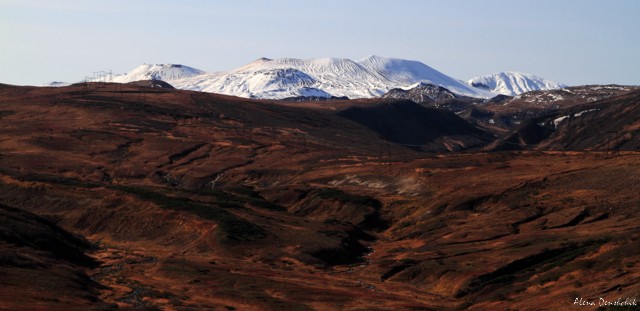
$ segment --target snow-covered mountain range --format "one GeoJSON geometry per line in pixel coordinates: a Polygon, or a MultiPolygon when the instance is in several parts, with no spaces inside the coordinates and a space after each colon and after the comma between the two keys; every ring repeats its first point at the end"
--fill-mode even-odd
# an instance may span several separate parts
{"type": "MultiPolygon", "coordinates": [[[[302,96],[364,98],[378,97],[395,88],[407,89],[420,84],[431,84],[442,87],[458,95],[480,98],[490,98],[502,93],[504,89],[518,94],[523,91],[559,87],[557,83],[540,79],[544,84],[529,83],[529,75],[520,75],[521,78],[490,79],[490,76],[474,79],[467,83],[448,76],[418,61],[371,56],[357,61],[341,58],[328,58],[306,59],[285,58],[277,59],[260,58],[244,66],[228,72],[205,72],[188,66],[171,64],[141,65],[130,72],[113,78],[114,82],[125,83],[142,80],[164,80],[179,89],[191,90],[216,93],[251,98],[278,99],[302,96]]],[[[505,73],[505,77],[510,77],[511,73],[505,73]]]]}
{"type": "Polygon", "coordinates": [[[515,96],[526,92],[538,90],[549,90],[567,87],[554,81],[538,77],[533,75],[516,72],[501,72],[488,75],[477,77],[467,81],[468,85],[495,93],[512,96],[515,96]]]}

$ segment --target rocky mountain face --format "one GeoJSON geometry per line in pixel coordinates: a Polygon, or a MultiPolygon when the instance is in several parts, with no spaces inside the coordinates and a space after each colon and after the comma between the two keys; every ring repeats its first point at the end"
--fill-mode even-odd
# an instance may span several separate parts
{"type": "Polygon", "coordinates": [[[407,89],[395,88],[382,95],[381,98],[404,99],[413,101],[417,103],[429,103],[463,97],[456,94],[443,87],[428,83],[419,83],[407,89]]]}

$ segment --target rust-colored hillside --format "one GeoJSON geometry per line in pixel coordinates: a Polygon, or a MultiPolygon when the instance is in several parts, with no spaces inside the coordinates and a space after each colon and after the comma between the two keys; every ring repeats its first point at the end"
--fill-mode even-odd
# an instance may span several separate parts
{"type": "MultiPolygon", "coordinates": [[[[552,136],[536,151],[482,152],[494,142],[495,136],[450,113],[430,109],[405,101],[372,100],[301,103],[244,100],[232,97],[143,86],[89,83],[60,88],[0,86],[0,309],[74,310],[129,308],[168,310],[516,310],[578,309],[575,300],[593,301],[640,297],[640,217],[640,154],[630,149],[618,153],[567,142],[561,136],[552,136]],[[575,151],[551,151],[551,146],[576,146],[575,151]]],[[[623,118],[614,126],[627,129],[636,124],[623,118]]],[[[584,137],[599,134],[585,130],[584,137]]]]}

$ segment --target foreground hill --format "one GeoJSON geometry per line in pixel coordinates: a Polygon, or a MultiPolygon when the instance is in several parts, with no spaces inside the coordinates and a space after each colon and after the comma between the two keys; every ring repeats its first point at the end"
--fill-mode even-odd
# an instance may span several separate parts
{"type": "Polygon", "coordinates": [[[428,109],[410,102],[373,100],[296,103],[256,101],[224,96],[141,86],[92,83],[59,88],[31,88],[0,85],[0,230],[0,251],[11,256],[0,258],[0,271],[12,279],[0,278],[0,309],[83,309],[98,308],[264,310],[406,310],[569,309],[577,297],[592,301],[634,297],[640,292],[638,206],[640,163],[637,153],[628,151],[614,157],[603,152],[473,152],[494,138],[452,114],[428,109]],[[46,263],[25,267],[14,264],[22,259],[46,263]],[[36,275],[42,282],[29,281],[36,275]]]}

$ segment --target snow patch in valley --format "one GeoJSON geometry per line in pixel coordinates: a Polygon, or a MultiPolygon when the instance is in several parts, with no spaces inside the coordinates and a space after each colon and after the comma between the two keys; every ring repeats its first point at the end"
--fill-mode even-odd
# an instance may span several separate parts
{"type": "Polygon", "coordinates": [[[595,111],[599,111],[599,109],[595,108],[593,109],[585,110],[577,113],[573,115],[575,116],[573,117],[578,117],[586,113],[595,112],[595,111]]]}
{"type": "Polygon", "coordinates": [[[562,121],[563,121],[569,117],[570,116],[564,116],[554,119],[553,123],[556,128],[562,121]]]}
{"type": "Polygon", "coordinates": [[[599,111],[599,109],[598,108],[594,108],[592,109],[584,110],[577,113],[567,115],[559,117],[553,120],[554,127],[557,127],[562,122],[568,118],[573,117],[579,117],[583,115],[584,114],[599,111]]]}

